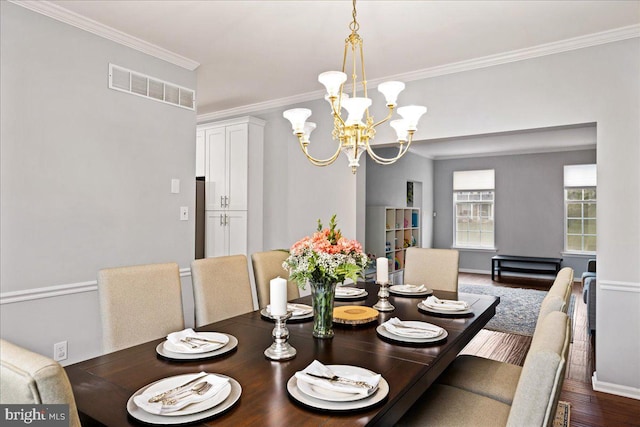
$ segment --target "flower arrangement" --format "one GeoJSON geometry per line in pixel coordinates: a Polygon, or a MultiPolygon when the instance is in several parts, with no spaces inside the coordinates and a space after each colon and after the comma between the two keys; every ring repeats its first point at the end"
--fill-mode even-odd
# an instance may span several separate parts
{"type": "Polygon", "coordinates": [[[283,268],[290,271],[290,279],[296,282],[300,288],[304,288],[307,282],[327,284],[332,283],[340,283],[349,278],[355,281],[362,276],[364,268],[368,265],[369,261],[367,255],[363,253],[361,244],[355,240],[350,240],[343,237],[340,230],[336,228],[336,214],[330,218],[329,227],[324,229],[319,219],[317,230],[312,236],[305,237],[297,242],[291,247],[289,257],[283,262],[283,268]]]}

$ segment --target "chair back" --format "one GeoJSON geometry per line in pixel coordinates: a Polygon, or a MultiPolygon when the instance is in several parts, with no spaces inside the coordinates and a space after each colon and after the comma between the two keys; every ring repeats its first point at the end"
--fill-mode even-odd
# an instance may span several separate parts
{"type": "Polygon", "coordinates": [[[192,279],[194,295],[195,315],[195,323],[197,327],[249,312],[254,310],[246,255],[232,255],[194,260],[191,265],[192,279]]]}
{"type": "Polygon", "coordinates": [[[558,296],[562,298],[564,302],[564,306],[562,310],[566,313],[568,309],[569,304],[571,295],[574,276],[574,270],[569,267],[563,267],[558,273],[547,295],[549,297],[554,296],[558,296]]]}
{"type": "Polygon", "coordinates": [[[163,337],[172,332],[184,329],[184,320],[179,269],[177,263],[164,263],[104,269],[98,272],[98,288],[103,336],[103,348],[105,352],[111,352],[163,337]]]}
{"type": "Polygon", "coordinates": [[[404,283],[418,285],[423,284],[431,289],[457,292],[458,288],[459,253],[457,250],[445,249],[436,249],[411,247],[406,250],[404,270],[404,283]]]}
{"type": "Polygon", "coordinates": [[[289,280],[289,272],[282,267],[283,263],[289,255],[289,252],[281,250],[274,250],[270,251],[260,252],[251,255],[252,265],[256,286],[259,307],[264,308],[269,304],[270,296],[270,280],[277,277],[280,277],[288,280],[287,291],[287,299],[292,300],[300,297],[299,289],[296,283],[289,280]]]}
{"type": "Polygon", "coordinates": [[[61,365],[53,360],[25,349],[5,340],[0,340],[0,404],[69,404],[69,427],[76,427],[81,426],[71,385],[65,371],[61,365]]]}
{"type": "Polygon", "coordinates": [[[534,336],[531,346],[524,363],[510,410],[507,426],[513,427],[527,425],[552,426],[565,373],[571,335],[571,323],[569,318],[564,312],[556,311],[548,314],[537,328],[539,332],[534,336]]]}

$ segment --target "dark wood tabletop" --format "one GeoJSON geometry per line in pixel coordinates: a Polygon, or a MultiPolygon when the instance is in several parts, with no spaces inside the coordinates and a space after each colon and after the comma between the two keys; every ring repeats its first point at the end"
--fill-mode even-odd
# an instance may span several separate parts
{"type": "MultiPolygon", "coordinates": [[[[196,330],[222,332],[235,336],[239,342],[236,350],[218,358],[198,361],[169,361],[156,355],[156,346],[164,340],[157,340],[101,356],[66,367],[73,389],[83,426],[98,425],[115,426],[142,425],[127,414],[126,404],[131,395],[147,384],[166,377],[203,371],[226,375],[238,381],[242,387],[241,399],[226,412],[195,425],[235,426],[248,425],[273,426],[355,426],[359,425],[392,426],[435,380],[494,314],[500,298],[460,293],[457,297],[470,303],[474,313],[468,317],[456,318],[437,317],[420,312],[416,305],[423,299],[392,296],[389,301],[396,307],[394,311],[380,314],[377,321],[367,325],[351,326],[335,325],[335,338],[326,340],[312,338],[312,322],[286,324],[290,334],[289,342],[297,351],[296,357],[290,361],[277,362],[266,359],[263,351],[272,344],[273,323],[260,317],[259,310],[202,327],[196,330]],[[389,385],[389,396],[376,407],[348,413],[323,412],[300,405],[287,394],[287,381],[298,371],[302,370],[315,359],[325,364],[355,365],[380,373],[389,385]],[[376,334],[376,326],[392,317],[404,320],[419,320],[442,326],[448,333],[447,341],[435,345],[416,347],[385,341],[376,334]]],[[[366,288],[369,294],[365,301],[336,301],[336,305],[373,305],[377,300],[378,285],[369,283],[358,285],[366,288]]],[[[455,294],[436,291],[436,297],[455,298],[455,294]]],[[[310,297],[303,297],[298,302],[310,304],[310,297]]]]}

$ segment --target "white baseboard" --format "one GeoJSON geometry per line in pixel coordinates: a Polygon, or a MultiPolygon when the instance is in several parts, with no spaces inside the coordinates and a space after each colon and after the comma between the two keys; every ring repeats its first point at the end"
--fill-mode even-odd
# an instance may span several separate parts
{"type": "Polygon", "coordinates": [[[632,387],[597,380],[597,372],[594,372],[592,379],[592,384],[593,390],[606,393],[635,399],[640,401],[640,388],[632,387]]]}
{"type": "MultiPolygon", "coordinates": [[[[0,293],[0,305],[36,300],[41,299],[88,292],[94,292],[98,289],[96,280],[67,284],[50,286],[19,291],[6,292],[0,293]]],[[[190,268],[183,268],[179,270],[180,272],[180,277],[188,277],[192,274],[190,268]]]]}

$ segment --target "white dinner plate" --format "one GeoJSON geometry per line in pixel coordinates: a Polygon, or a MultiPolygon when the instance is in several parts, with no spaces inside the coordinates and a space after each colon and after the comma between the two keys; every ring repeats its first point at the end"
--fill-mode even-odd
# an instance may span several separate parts
{"type": "MultiPolygon", "coordinates": [[[[381,324],[376,328],[376,332],[381,336],[394,341],[405,343],[428,344],[433,343],[437,343],[445,340],[448,336],[448,332],[443,328],[443,333],[436,337],[430,338],[409,337],[397,335],[390,332],[381,324]]],[[[411,321],[403,321],[403,323],[411,324],[411,321]]]]}
{"type": "Polygon", "coordinates": [[[432,290],[428,288],[422,291],[415,292],[407,291],[402,288],[403,285],[394,285],[389,287],[389,292],[392,294],[401,296],[418,297],[425,296],[433,294],[432,290]]]}
{"type": "Polygon", "coordinates": [[[173,353],[191,354],[206,353],[214,351],[227,345],[229,341],[229,337],[225,334],[214,332],[199,332],[195,334],[202,338],[220,342],[220,344],[210,344],[197,348],[185,349],[182,345],[177,345],[168,340],[163,341],[163,345],[164,349],[173,353]]]}
{"type": "MultiPolygon", "coordinates": [[[[317,399],[336,402],[347,402],[359,400],[370,397],[366,395],[358,393],[353,393],[341,392],[324,388],[320,386],[303,381],[298,380],[297,381],[298,389],[309,396],[317,399]]],[[[366,369],[354,366],[346,365],[331,365],[327,366],[338,376],[347,376],[352,374],[359,375],[368,375],[375,374],[366,369]]]]}
{"type": "MultiPolygon", "coordinates": [[[[313,309],[311,306],[303,304],[292,304],[308,309],[307,313],[300,315],[294,315],[287,321],[299,321],[313,318],[313,309]]],[[[266,307],[260,310],[260,315],[263,317],[270,320],[275,320],[270,314],[266,307]]]]}
{"type": "Polygon", "coordinates": [[[462,310],[441,310],[428,307],[421,302],[417,305],[420,310],[429,313],[433,313],[441,315],[455,316],[462,315],[466,315],[473,312],[472,308],[470,307],[466,309],[462,310]]]}
{"type": "MultiPolygon", "coordinates": [[[[161,342],[156,348],[156,352],[162,357],[173,360],[196,360],[217,357],[227,353],[235,349],[238,344],[237,338],[229,334],[225,334],[215,333],[217,335],[223,335],[228,337],[228,342],[226,345],[215,350],[203,353],[180,353],[167,350],[164,345],[166,341],[161,342]]],[[[214,333],[203,332],[198,333],[206,337],[206,334],[212,334],[214,333]]]]}
{"type": "MultiPolygon", "coordinates": [[[[381,377],[378,388],[374,393],[361,399],[352,401],[331,401],[324,399],[313,397],[301,391],[297,384],[297,378],[293,375],[287,383],[287,390],[290,396],[296,401],[305,406],[321,410],[326,410],[339,412],[342,411],[349,411],[358,410],[374,406],[383,401],[387,396],[389,392],[389,386],[386,380],[381,377]]],[[[328,365],[332,370],[337,366],[348,366],[346,365],[328,365]]]]}
{"type": "Polygon", "coordinates": [[[368,297],[368,293],[366,290],[358,288],[349,287],[349,289],[351,289],[360,291],[359,293],[351,295],[341,295],[335,294],[335,299],[340,300],[353,300],[366,298],[367,295],[368,297]]]}
{"type": "Polygon", "coordinates": [[[136,391],[129,399],[127,403],[127,412],[135,419],[145,423],[160,425],[174,425],[195,422],[208,418],[221,413],[225,411],[235,404],[240,397],[242,390],[241,386],[235,379],[219,374],[214,374],[229,379],[229,384],[218,393],[211,398],[204,401],[195,403],[172,413],[162,415],[152,414],[138,407],[133,401],[134,397],[147,391],[156,389],[160,391],[183,384],[201,374],[198,373],[180,375],[159,380],[136,391]]]}

